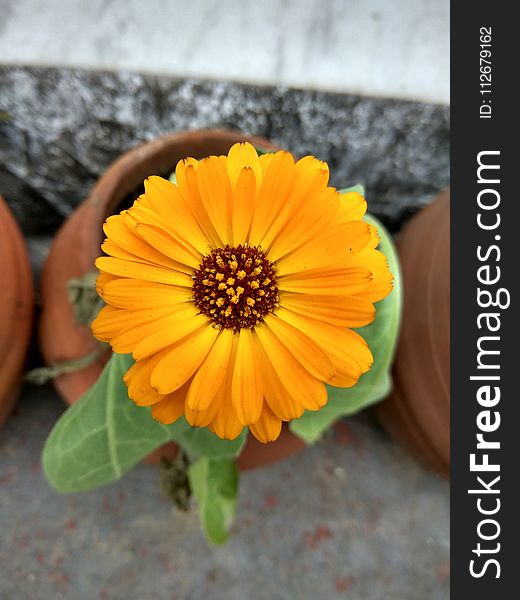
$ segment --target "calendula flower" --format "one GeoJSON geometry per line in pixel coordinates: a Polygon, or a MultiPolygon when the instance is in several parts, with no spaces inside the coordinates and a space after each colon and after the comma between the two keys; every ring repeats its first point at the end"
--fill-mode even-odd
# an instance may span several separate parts
{"type": "Polygon", "coordinates": [[[146,179],[144,192],[129,210],[108,218],[103,228],[107,238],[101,247],[107,255],[95,261],[100,272],[96,288],[107,304],[93,323],[94,335],[120,353],[132,353],[135,362],[124,378],[130,398],[139,406],[151,406],[153,418],[168,425],[183,415],[192,426],[207,427],[221,438],[235,439],[246,426],[262,442],[274,441],[279,435],[283,421],[295,420],[306,410],[320,410],[327,402],[326,384],[351,388],[373,363],[371,352],[363,338],[349,328],[368,325],[375,317],[374,303],[390,293],[392,279],[384,256],[375,249],[379,240],[375,229],[362,220],[367,203],[359,193],[340,193],[328,185],[328,166],[310,155],[296,162],[290,153],[284,151],[258,156],[252,144],[235,144],[226,156],[181,160],[176,167],[176,184],[156,176],[146,179]]]}

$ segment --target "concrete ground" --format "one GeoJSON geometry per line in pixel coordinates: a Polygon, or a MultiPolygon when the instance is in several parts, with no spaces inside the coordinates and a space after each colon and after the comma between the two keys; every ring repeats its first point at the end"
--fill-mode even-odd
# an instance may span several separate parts
{"type": "Polygon", "coordinates": [[[325,441],[283,462],[245,474],[241,479],[238,517],[229,543],[222,547],[209,546],[199,528],[197,512],[179,513],[159,489],[157,468],[141,464],[120,481],[99,490],[79,495],[59,495],[48,486],[40,467],[40,454],[45,438],[64,406],[51,388],[26,388],[13,416],[0,433],[0,600],[174,599],[179,600],[306,600],[347,598],[351,600],[437,600],[449,598],[449,484],[418,465],[385,436],[368,414],[341,422],[325,441]]]}

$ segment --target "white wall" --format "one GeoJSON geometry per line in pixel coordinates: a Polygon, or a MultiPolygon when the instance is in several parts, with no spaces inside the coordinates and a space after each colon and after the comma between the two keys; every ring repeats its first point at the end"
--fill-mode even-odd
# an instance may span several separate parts
{"type": "Polygon", "coordinates": [[[120,68],[185,77],[191,76],[260,83],[271,83],[300,87],[406,98],[449,103],[449,0],[0,0],[0,62],[45,65],[59,65],[95,68],[120,68]]]}

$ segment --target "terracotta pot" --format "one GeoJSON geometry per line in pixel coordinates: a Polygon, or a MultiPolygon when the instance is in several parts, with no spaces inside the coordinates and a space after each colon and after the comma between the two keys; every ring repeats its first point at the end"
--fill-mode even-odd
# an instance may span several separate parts
{"type": "MultiPolygon", "coordinates": [[[[43,270],[41,283],[42,311],[40,323],[40,344],[45,361],[49,364],[80,358],[96,350],[97,346],[88,326],[76,323],[68,296],[67,285],[70,279],[80,277],[94,269],[94,261],[101,253],[100,246],[104,237],[102,225],[106,218],[117,211],[123,201],[137,196],[145,178],[153,174],[168,176],[174,169],[179,160],[188,156],[200,158],[216,154],[226,154],[231,146],[238,141],[249,141],[256,146],[271,150],[278,149],[265,139],[225,130],[204,130],[200,131],[173,133],[138,146],[123,155],[111,165],[94,187],[89,197],[80,205],[57,233],[43,270]]],[[[59,376],[54,381],[55,387],[68,404],[75,402],[98,378],[109,356],[108,354],[83,369],[59,376]]],[[[288,432],[265,454],[264,464],[272,461],[271,453],[279,452],[281,457],[291,454],[305,445],[288,432]]],[[[245,458],[256,449],[256,443],[252,441],[247,444],[242,462],[250,467],[259,465],[261,461],[254,458],[245,458]]],[[[159,454],[170,455],[176,452],[174,445],[170,445],[170,449],[162,449],[159,454]]]]}
{"type": "Polygon", "coordinates": [[[32,274],[27,252],[22,234],[4,199],[0,196],[0,363],[0,425],[7,419],[14,405],[31,333],[32,317],[34,301],[32,274]]]}
{"type": "Polygon", "coordinates": [[[394,387],[391,396],[376,407],[379,418],[393,436],[447,478],[450,468],[450,198],[448,189],[410,220],[397,239],[397,247],[401,263],[403,282],[403,310],[402,327],[393,369],[394,387]]]}

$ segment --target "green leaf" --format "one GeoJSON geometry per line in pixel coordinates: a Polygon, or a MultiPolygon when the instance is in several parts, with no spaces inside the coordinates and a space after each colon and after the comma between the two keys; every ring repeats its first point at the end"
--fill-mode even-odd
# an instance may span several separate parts
{"type": "Polygon", "coordinates": [[[43,467],[46,475],[52,485],[61,492],[75,492],[88,490],[105,484],[118,478],[159,445],[172,439],[170,428],[153,420],[149,410],[136,405],[128,399],[126,387],[122,378],[132,363],[131,356],[114,353],[96,384],[85,393],[80,400],[70,407],[60,418],[46,441],[43,452],[43,467]]]}
{"type": "Polygon", "coordinates": [[[390,270],[394,277],[394,286],[392,292],[385,298],[376,304],[376,319],[369,325],[357,330],[368,343],[374,357],[374,363],[369,372],[362,375],[358,383],[352,388],[336,388],[328,385],[328,402],[323,408],[315,412],[307,411],[298,419],[290,423],[290,429],[308,443],[316,442],[328,427],[341,416],[350,415],[384,398],[390,392],[392,385],[390,371],[398,336],[401,312],[401,289],[399,265],[396,250],[390,235],[375,218],[367,215],[364,219],[377,227],[381,240],[379,248],[387,258],[390,270]]]}
{"type": "Polygon", "coordinates": [[[365,195],[365,189],[363,185],[361,184],[356,184],[356,185],[346,188],[339,190],[338,190],[340,194],[343,194],[351,192],[356,192],[360,194],[364,197],[365,195]]]}
{"type": "Polygon", "coordinates": [[[228,539],[229,527],[235,517],[237,502],[238,478],[239,480],[238,469],[233,459],[216,459],[202,458],[188,468],[188,474],[191,487],[198,504],[202,527],[209,540],[217,545],[223,543],[228,539]]]}
{"type": "Polygon", "coordinates": [[[187,452],[196,456],[223,457],[235,456],[241,449],[247,436],[245,431],[235,441],[222,440],[207,429],[191,427],[183,417],[171,425],[163,425],[153,420],[150,409],[136,406],[128,397],[123,375],[133,363],[131,356],[113,353],[102,374],[94,386],[61,416],[47,439],[43,452],[43,467],[49,482],[60,492],[78,492],[95,488],[119,478],[134,465],[160,445],[172,440],[178,442],[187,452]]]}

